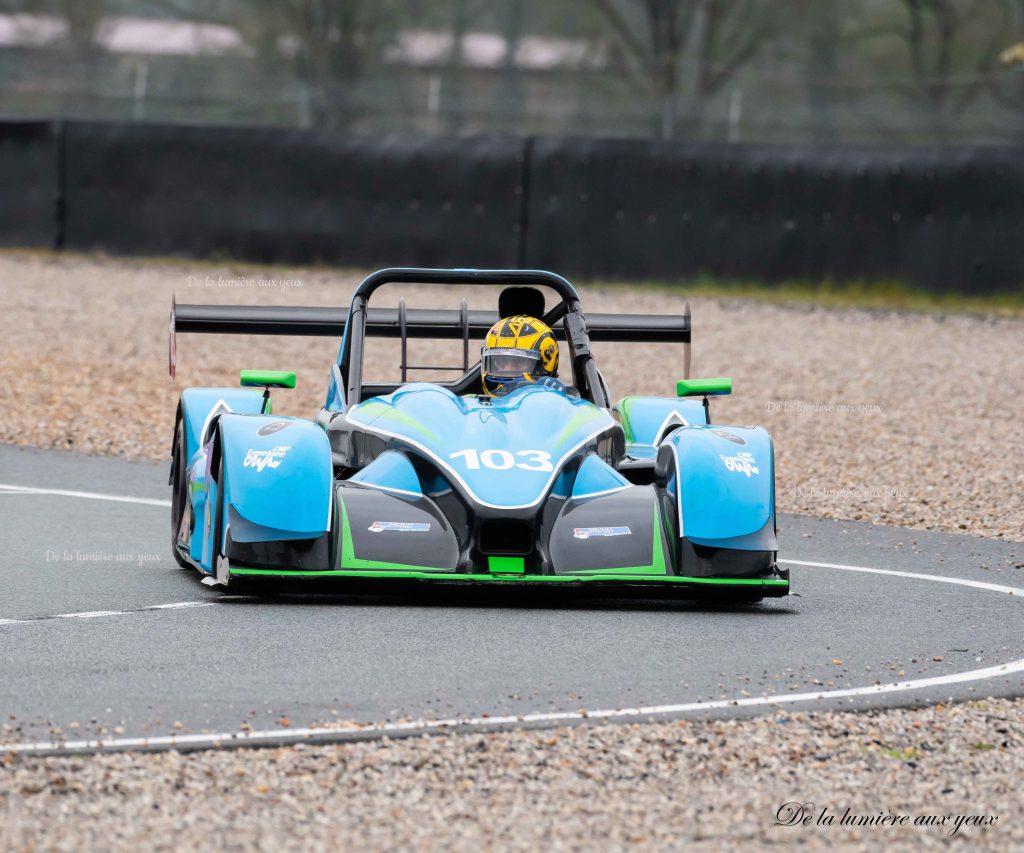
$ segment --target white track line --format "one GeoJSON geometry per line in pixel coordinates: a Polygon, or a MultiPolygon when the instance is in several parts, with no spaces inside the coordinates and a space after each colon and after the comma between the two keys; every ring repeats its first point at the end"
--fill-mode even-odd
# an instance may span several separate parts
{"type": "Polygon", "coordinates": [[[946,583],[1020,596],[1024,595],[1024,589],[978,581],[950,577],[890,570],[878,569],[840,564],[783,559],[781,562],[789,564],[820,567],[859,572],[903,577],[920,580],[946,583]]]}
{"type": "MultiPolygon", "coordinates": [[[[587,720],[620,720],[743,707],[783,706],[823,700],[877,696],[998,678],[1024,671],[1024,658],[1007,663],[954,674],[862,687],[721,700],[586,711],[537,713],[517,715],[453,718],[337,728],[311,728],[132,738],[115,738],[108,740],[51,741],[0,746],[0,750],[18,753],[57,753],[124,750],[199,749],[211,747],[277,745],[306,741],[333,742],[456,731],[488,731],[520,726],[540,726],[572,723],[587,720]]],[[[949,577],[810,561],[782,560],[783,563],[885,575],[959,585],[1024,597],[1024,589],[949,577]]]]}
{"type": "Polygon", "coordinates": [[[146,505],[168,507],[172,504],[167,500],[88,492],[27,487],[7,484],[0,484],[0,493],[14,494],[51,495],[146,505]]]}
{"type": "MultiPolygon", "coordinates": [[[[0,484],[0,494],[50,495],[164,507],[169,507],[172,503],[167,500],[78,491],[29,487],[10,484],[0,484]]],[[[197,602],[177,602],[130,610],[108,611],[93,611],[58,614],[22,619],[0,619],[0,626],[15,624],[26,624],[53,619],[81,619],[102,618],[163,609],[180,609],[213,605],[214,602],[201,601],[197,602]]]]}
{"type": "Polygon", "coordinates": [[[28,624],[57,619],[85,619],[102,618],[164,610],[193,608],[211,606],[217,603],[217,601],[188,601],[154,605],[130,610],[106,611],[93,611],[75,612],[17,619],[0,619],[0,626],[19,624],[28,624]]]}

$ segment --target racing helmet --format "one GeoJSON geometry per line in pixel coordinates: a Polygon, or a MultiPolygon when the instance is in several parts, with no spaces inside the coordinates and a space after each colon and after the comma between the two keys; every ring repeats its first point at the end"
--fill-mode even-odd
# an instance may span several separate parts
{"type": "Polygon", "coordinates": [[[488,332],[481,356],[482,383],[485,394],[492,396],[499,392],[501,386],[522,381],[535,382],[544,377],[557,377],[559,347],[552,331],[546,324],[534,317],[525,315],[517,315],[499,320],[488,332]]]}

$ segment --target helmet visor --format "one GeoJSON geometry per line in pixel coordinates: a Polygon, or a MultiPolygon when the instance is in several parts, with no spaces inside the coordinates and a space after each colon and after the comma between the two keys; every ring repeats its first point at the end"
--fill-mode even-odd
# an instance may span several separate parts
{"type": "Polygon", "coordinates": [[[485,373],[492,376],[507,377],[530,375],[535,371],[540,362],[540,354],[535,351],[522,350],[509,347],[510,348],[485,348],[482,353],[482,368],[485,373]]]}

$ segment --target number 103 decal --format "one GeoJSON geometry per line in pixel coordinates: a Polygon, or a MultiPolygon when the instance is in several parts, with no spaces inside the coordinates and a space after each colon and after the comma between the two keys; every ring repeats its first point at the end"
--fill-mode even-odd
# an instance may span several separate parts
{"type": "Polygon", "coordinates": [[[467,470],[478,470],[482,467],[494,470],[508,470],[514,468],[531,471],[546,472],[553,471],[550,454],[540,450],[522,450],[515,453],[501,449],[489,449],[478,452],[474,449],[465,449],[449,454],[449,459],[464,458],[467,470]]]}

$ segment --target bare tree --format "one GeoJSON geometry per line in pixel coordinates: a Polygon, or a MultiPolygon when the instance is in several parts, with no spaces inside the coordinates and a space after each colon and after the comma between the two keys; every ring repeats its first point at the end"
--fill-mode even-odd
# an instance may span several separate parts
{"type": "Polygon", "coordinates": [[[839,77],[839,61],[842,39],[844,0],[803,0],[796,8],[802,21],[797,22],[806,41],[806,57],[804,63],[804,84],[811,116],[811,134],[814,141],[820,144],[832,144],[836,138],[837,81],[839,77]]]}
{"type": "Polygon", "coordinates": [[[1005,45],[1005,33],[1012,28],[1015,3],[1011,0],[900,0],[904,20],[893,25],[869,26],[852,38],[896,37],[903,46],[909,68],[909,82],[900,88],[905,99],[925,109],[933,138],[940,142],[948,138],[951,122],[960,117],[985,91],[996,95],[1000,48],[1005,45]]]}
{"type": "Polygon", "coordinates": [[[59,0],[55,5],[55,13],[65,20],[67,26],[65,42],[70,55],[63,65],[66,82],[62,94],[63,105],[61,109],[64,114],[91,114],[99,101],[97,95],[101,61],[101,53],[98,38],[105,13],[103,0],[59,0]]]}
{"type": "Polygon", "coordinates": [[[451,45],[448,60],[443,78],[445,91],[444,100],[447,105],[444,111],[447,117],[448,130],[456,134],[462,127],[466,117],[466,87],[464,71],[464,41],[472,21],[473,9],[469,0],[452,0],[451,21],[451,45]]]}
{"type": "MultiPolygon", "coordinates": [[[[247,44],[267,63],[291,59],[302,90],[309,124],[319,127],[347,127],[356,119],[362,110],[355,93],[374,65],[380,62],[386,46],[397,30],[396,2],[392,0],[279,0],[269,3],[258,0],[222,0],[216,3],[193,0],[149,0],[167,16],[224,24],[238,30],[247,44]]],[[[410,2],[397,4],[408,11],[410,2]]],[[[81,0],[66,0],[71,4],[81,0]]]]}
{"type": "Polygon", "coordinates": [[[653,97],[657,106],[656,133],[663,139],[673,138],[678,130],[680,108],[684,107],[685,135],[692,136],[699,132],[706,102],[724,87],[740,69],[753,59],[771,31],[775,17],[780,11],[780,1],[770,4],[764,0],[593,0],[614,31],[625,70],[643,93],[653,97]]]}
{"type": "Polygon", "coordinates": [[[375,30],[380,22],[374,12],[378,4],[372,0],[287,0],[279,4],[285,27],[285,33],[297,41],[296,61],[299,77],[315,94],[312,101],[312,118],[315,125],[348,125],[357,113],[353,98],[353,87],[362,80],[370,55],[366,49],[376,45],[375,30]]]}
{"type": "Polygon", "coordinates": [[[523,35],[525,4],[520,0],[505,0],[504,29],[506,51],[502,63],[502,88],[496,105],[498,114],[507,116],[514,122],[518,122],[522,115],[526,95],[518,65],[517,56],[523,35]]]}

